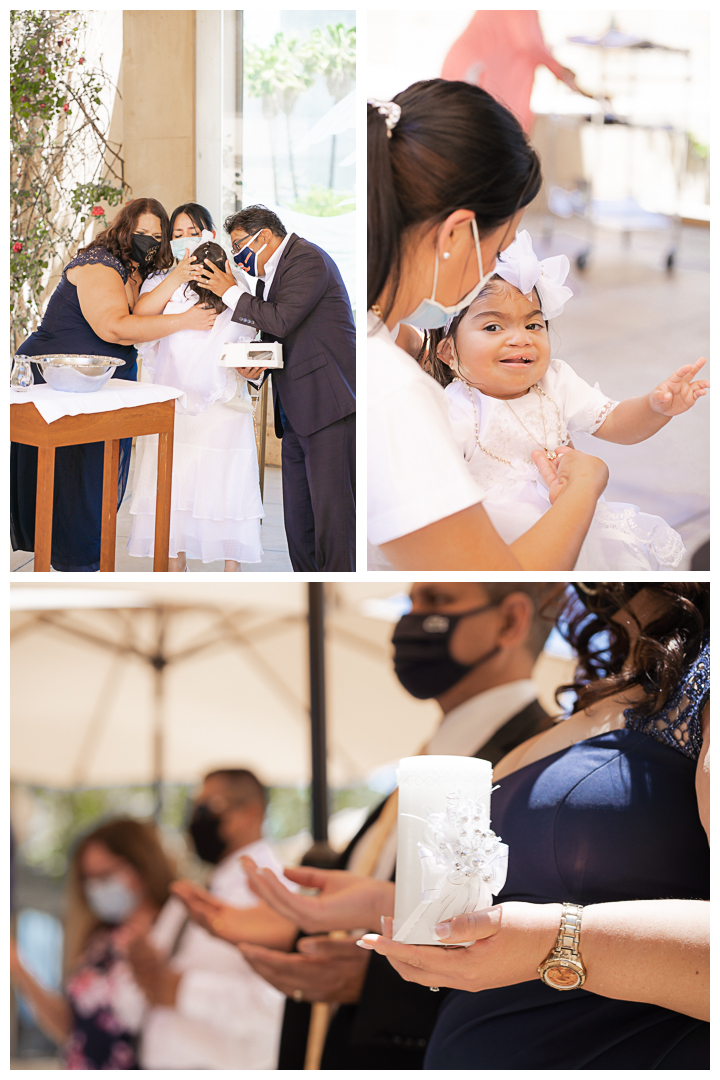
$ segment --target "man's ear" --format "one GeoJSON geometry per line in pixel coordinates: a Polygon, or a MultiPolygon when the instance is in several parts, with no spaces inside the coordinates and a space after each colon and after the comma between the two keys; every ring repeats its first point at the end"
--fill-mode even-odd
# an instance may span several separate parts
{"type": "Polygon", "coordinates": [[[439,344],[436,351],[438,357],[444,363],[457,375],[458,374],[457,363],[453,341],[451,337],[445,337],[439,344]]]}

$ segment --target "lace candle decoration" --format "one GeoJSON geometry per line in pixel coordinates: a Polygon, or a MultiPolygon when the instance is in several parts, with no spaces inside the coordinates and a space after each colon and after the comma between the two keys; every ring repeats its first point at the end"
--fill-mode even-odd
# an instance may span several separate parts
{"type": "Polygon", "coordinates": [[[415,944],[441,944],[433,929],[436,924],[454,916],[490,906],[505,882],[508,849],[490,829],[490,796],[492,785],[492,765],[487,761],[468,757],[427,755],[401,759],[398,771],[398,845],[393,939],[415,944]]]}

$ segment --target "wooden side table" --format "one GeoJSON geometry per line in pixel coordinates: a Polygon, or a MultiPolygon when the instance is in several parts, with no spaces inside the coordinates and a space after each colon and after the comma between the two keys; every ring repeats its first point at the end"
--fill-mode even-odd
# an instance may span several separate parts
{"type": "Polygon", "coordinates": [[[104,442],[104,456],[100,571],[115,571],[115,557],[119,447],[119,440],[139,435],[159,434],[155,534],[153,572],[168,572],[168,564],[175,400],[116,410],[62,417],[48,425],[32,402],[16,403],[10,405],[11,441],[38,447],[38,456],[34,572],[49,572],[51,567],[51,552],[55,450],[60,446],[104,442]]]}

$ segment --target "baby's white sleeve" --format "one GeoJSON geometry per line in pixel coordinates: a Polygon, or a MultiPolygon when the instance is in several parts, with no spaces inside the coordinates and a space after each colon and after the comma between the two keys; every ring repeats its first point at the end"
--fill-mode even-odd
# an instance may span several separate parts
{"type": "Polygon", "coordinates": [[[610,413],[619,403],[602,392],[597,383],[593,387],[583,379],[566,363],[554,358],[541,384],[560,407],[570,437],[579,432],[593,434],[602,424],[610,413]]]}

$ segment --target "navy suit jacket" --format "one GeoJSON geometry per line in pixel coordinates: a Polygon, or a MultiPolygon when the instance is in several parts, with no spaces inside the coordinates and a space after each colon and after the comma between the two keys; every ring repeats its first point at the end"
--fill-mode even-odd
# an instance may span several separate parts
{"type": "Polygon", "coordinates": [[[284,368],[272,371],[276,434],[282,438],[283,428],[278,407],[278,397],[293,429],[301,436],[307,436],[355,412],[355,379],[356,333],[348,295],[336,264],[322,249],[292,233],[277,266],[268,295],[262,299],[248,294],[242,295],[231,318],[235,321],[257,327],[263,340],[282,342],[284,368]]]}

